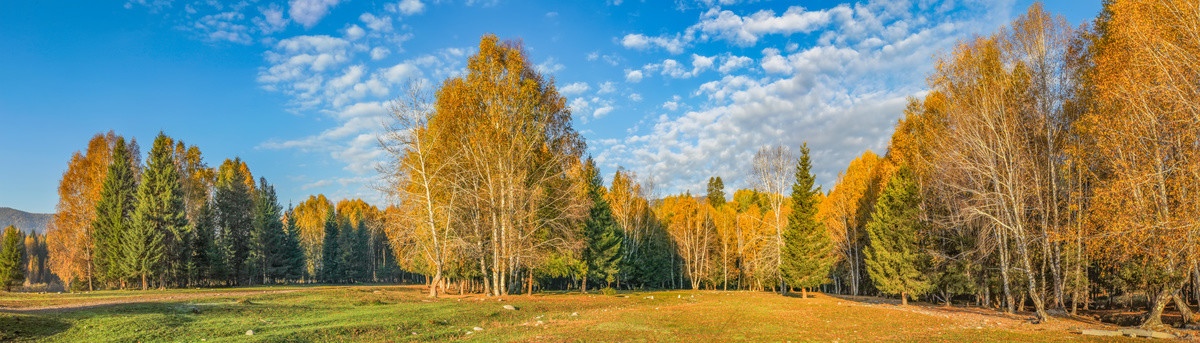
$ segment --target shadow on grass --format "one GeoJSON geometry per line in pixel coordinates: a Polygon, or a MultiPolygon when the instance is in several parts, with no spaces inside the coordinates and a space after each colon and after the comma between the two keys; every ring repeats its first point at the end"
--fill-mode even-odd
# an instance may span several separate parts
{"type": "Polygon", "coordinates": [[[72,326],[66,322],[43,315],[0,314],[0,341],[9,342],[9,341],[36,340],[48,337],[67,330],[72,326]]]}

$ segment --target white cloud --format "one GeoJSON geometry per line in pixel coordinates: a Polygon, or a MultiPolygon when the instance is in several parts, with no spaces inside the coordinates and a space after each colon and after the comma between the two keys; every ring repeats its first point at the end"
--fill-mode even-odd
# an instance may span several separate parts
{"type": "Polygon", "coordinates": [[[354,41],[360,39],[366,35],[366,31],[357,25],[352,25],[346,28],[344,34],[347,39],[354,41]]]}
{"type": "Polygon", "coordinates": [[[393,27],[391,22],[391,18],[386,16],[380,17],[370,13],[364,13],[358,18],[371,30],[377,32],[384,32],[384,33],[393,31],[393,27]]]}
{"type": "Polygon", "coordinates": [[[419,0],[402,0],[395,5],[395,7],[397,12],[406,15],[411,15],[418,14],[424,11],[426,5],[419,0]]]}
{"type": "Polygon", "coordinates": [[[310,28],[318,23],[324,17],[328,14],[330,9],[338,4],[341,0],[290,0],[288,13],[292,20],[308,28],[310,28]]]}
{"type": "Polygon", "coordinates": [[[597,108],[593,113],[593,117],[596,118],[601,118],[612,112],[615,108],[612,106],[605,106],[603,107],[597,108]]]}
{"type": "Polygon", "coordinates": [[[645,50],[653,47],[657,47],[665,50],[673,54],[678,54],[682,53],[687,44],[681,40],[681,36],[671,37],[651,37],[641,34],[628,34],[621,39],[620,43],[625,47],[630,49],[645,50]]]}
{"type": "Polygon", "coordinates": [[[837,16],[846,16],[854,12],[846,5],[840,5],[827,10],[809,11],[799,6],[791,6],[782,15],[776,16],[774,11],[768,10],[762,10],[749,16],[740,16],[728,10],[711,9],[701,16],[701,21],[692,28],[693,29],[742,46],[752,46],[765,34],[780,34],[789,35],[795,33],[808,33],[827,25],[837,16]]]}
{"type": "Polygon", "coordinates": [[[260,9],[261,17],[256,18],[253,20],[260,33],[265,34],[271,34],[282,31],[288,25],[288,20],[283,17],[283,12],[277,4],[272,3],[267,7],[260,9]]]}
{"type": "Polygon", "coordinates": [[[551,57],[544,62],[535,66],[535,69],[540,73],[546,76],[551,76],[548,74],[553,74],[565,69],[565,66],[557,62],[555,58],[551,57]]]}
{"type": "Polygon", "coordinates": [[[384,47],[376,47],[371,50],[370,55],[372,60],[379,60],[387,57],[391,52],[390,50],[384,47]]]}
{"type": "Polygon", "coordinates": [[[642,71],[638,70],[633,70],[627,69],[625,73],[625,77],[627,82],[636,83],[640,82],[643,77],[642,71]]]}
{"type": "MultiPolygon", "coordinates": [[[[689,69],[673,58],[644,66],[641,70],[671,77],[695,77],[698,71],[716,68],[723,76],[715,80],[704,80],[691,94],[703,100],[691,103],[674,96],[659,107],[668,113],[647,117],[646,129],[633,129],[621,144],[604,147],[596,157],[610,166],[621,165],[655,181],[664,193],[703,190],[704,180],[713,175],[723,176],[731,187],[748,187],[748,162],[760,146],[781,143],[796,150],[802,142],[809,142],[818,182],[828,188],[850,161],[868,148],[882,154],[897,117],[901,115],[907,97],[925,93],[924,79],[933,66],[932,56],[952,50],[956,41],[1009,20],[1006,9],[1011,3],[968,2],[951,12],[938,12],[938,6],[897,1],[875,1],[811,12],[795,7],[780,15],[765,10],[743,17],[728,11],[709,10],[696,25],[685,28],[679,37],[681,42],[723,42],[740,47],[764,43],[763,36],[773,34],[820,33],[807,47],[784,40],[762,50],[760,56],[738,56],[728,53],[699,60],[694,55],[689,69]]],[[[649,49],[653,43],[634,40],[627,47],[649,49]]]]}
{"type": "Polygon", "coordinates": [[[615,85],[614,83],[610,81],[606,81],[601,84],[598,89],[597,94],[607,94],[615,92],[615,85]]]}
{"type": "Polygon", "coordinates": [[[748,57],[742,56],[738,56],[728,55],[723,58],[724,62],[722,64],[718,69],[719,72],[723,74],[727,74],[747,66],[753,63],[753,59],[748,57]]]}
{"type": "Polygon", "coordinates": [[[578,95],[583,93],[589,90],[590,86],[585,82],[575,82],[562,87],[559,90],[560,93],[564,95],[578,95]]]}

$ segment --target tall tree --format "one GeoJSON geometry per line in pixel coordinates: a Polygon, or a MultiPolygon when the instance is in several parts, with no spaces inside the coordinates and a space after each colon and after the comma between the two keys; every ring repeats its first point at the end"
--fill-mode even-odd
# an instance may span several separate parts
{"type": "Polygon", "coordinates": [[[330,218],[335,212],[334,204],[322,194],[314,196],[310,195],[307,199],[296,206],[291,219],[304,254],[305,268],[305,279],[310,281],[320,278],[323,259],[323,247],[325,240],[326,225],[330,218]]]}
{"type": "Polygon", "coordinates": [[[250,251],[250,233],[253,227],[254,189],[253,180],[244,162],[239,158],[232,160],[226,159],[218,169],[214,201],[214,222],[217,232],[215,243],[223,255],[227,284],[241,284],[247,281],[251,274],[247,261],[250,251]]]}
{"type": "Polygon", "coordinates": [[[1096,191],[1092,219],[1103,224],[1097,236],[1104,239],[1094,248],[1101,258],[1143,271],[1143,282],[1151,303],[1143,327],[1160,325],[1164,307],[1177,293],[1197,264],[1196,249],[1199,245],[1195,234],[1200,206],[1200,151],[1196,145],[1200,137],[1200,40],[1197,36],[1200,19],[1200,4],[1192,0],[1125,0],[1106,3],[1106,14],[1112,15],[1100,23],[1102,33],[1095,58],[1095,110],[1085,117],[1085,130],[1095,142],[1094,151],[1101,152],[1100,166],[1108,173],[1096,191]]]}
{"type": "Polygon", "coordinates": [[[282,276],[276,272],[284,268],[283,257],[283,242],[285,233],[281,219],[281,208],[278,202],[274,187],[264,178],[260,178],[256,194],[253,217],[253,226],[250,235],[250,263],[254,269],[256,281],[263,284],[269,283],[282,276]]]}
{"type": "Polygon", "coordinates": [[[877,289],[886,294],[899,294],[903,305],[907,305],[907,297],[924,294],[929,288],[930,284],[925,273],[929,267],[929,257],[920,245],[919,237],[922,226],[920,219],[920,197],[919,190],[911,171],[903,167],[890,180],[881,194],[866,228],[869,238],[869,244],[864,252],[866,265],[869,275],[877,289]]]}
{"type": "Polygon", "coordinates": [[[113,282],[121,282],[122,288],[127,274],[123,267],[124,255],[123,244],[131,225],[131,217],[134,211],[138,186],[130,152],[123,138],[117,137],[113,147],[111,160],[95,211],[96,217],[92,224],[93,243],[96,254],[93,261],[97,275],[106,283],[113,282]]]}
{"type": "Polygon", "coordinates": [[[707,193],[706,197],[708,204],[714,208],[719,208],[726,203],[723,180],[718,176],[714,177],[710,177],[707,186],[707,193]]]}
{"type": "Polygon", "coordinates": [[[766,197],[766,202],[773,214],[774,244],[768,252],[769,262],[778,281],[778,288],[781,293],[787,292],[784,288],[784,277],[781,272],[782,266],[782,254],[784,247],[784,233],[786,217],[783,210],[786,201],[784,195],[789,183],[789,173],[796,158],[789,149],[781,145],[770,147],[766,146],[761,147],[755,155],[752,163],[753,175],[753,182],[757,191],[766,197]]]}
{"type": "MultiPolygon", "coordinates": [[[[176,252],[185,250],[184,239],[189,234],[179,173],[175,161],[172,139],[160,132],[154,141],[137,193],[137,202],[132,217],[132,224],[124,236],[122,263],[127,276],[140,277],[143,291],[148,288],[147,278],[154,275],[165,276],[167,272],[176,273],[181,268],[184,255],[176,252]]],[[[164,280],[160,279],[160,287],[165,287],[164,280]]]]}
{"type": "Polygon", "coordinates": [[[592,202],[588,217],[583,224],[583,250],[581,256],[584,268],[583,275],[582,291],[586,294],[589,277],[596,277],[609,283],[613,282],[618,274],[621,263],[621,236],[612,215],[612,211],[605,197],[604,183],[592,159],[588,158],[585,164],[583,175],[586,179],[587,193],[592,202]]]}
{"type": "Polygon", "coordinates": [[[834,261],[833,246],[829,233],[817,217],[821,191],[819,186],[815,186],[815,178],[812,174],[807,142],[800,148],[800,155],[795,168],[795,182],[792,187],[791,198],[791,211],[789,215],[787,230],[784,234],[785,244],[782,259],[782,272],[789,287],[801,287],[803,297],[807,298],[807,288],[818,286],[827,282],[830,269],[834,261]]]}
{"type": "Polygon", "coordinates": [[[339,235],[342,234],[341,229],[341,224],[335,215],[332,212],[327,218],[324,224],[324,233],[323,237],[324,241],[322,249],[321,266],[319,279],[323,282],[332,283],[342,281],[341,277],[343,273],[342,267],[339,263],[341,259],[339,247],[339,235]]]}
{"type": "Polygon", "coordinates": [[[25,279],[25,254],[24,235],[17,229],[10,225],[3,232],[3,240],[0,244],[0,282],[6,292],[11,291],[13,286],[19,286],[25,279]]]}

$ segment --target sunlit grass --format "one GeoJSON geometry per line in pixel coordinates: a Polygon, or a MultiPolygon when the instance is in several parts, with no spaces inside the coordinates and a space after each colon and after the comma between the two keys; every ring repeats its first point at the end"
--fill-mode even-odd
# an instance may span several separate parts
{"type": "MultiPolygon", "coordinates": [[[[1086,338],[1060,329],[978,328],[944,317],[863,304],[827,296],[805,299],[758,292],[678,291],[623,293],[615,296],[574,294],[556,294],[494,298],[474,296],[449,296],[434,300],[423,297],[423,289],[415,286],[360,286],[352,287],[317,287],[296,292],[195,298],[183,301],[119,305],[61,312],[29,314],[0,314],[0,340],[67,342],[233,341],[302,342],[358,341],[729,341],[1074,341],[1086,338]],[[505,303],[517,307],[515,311],[501,308],[505,303]]],[[[85,303],[93,297],[124,296],[130,292],[97,292],[85,295],[44,295],[53,303],[85,303]]],[[[259,287],[219,290],[174,290],[165,293],[265,290],[259,287]]],[[[22,301],[30,295],[5,295],[7,300],[22,301]]]]}

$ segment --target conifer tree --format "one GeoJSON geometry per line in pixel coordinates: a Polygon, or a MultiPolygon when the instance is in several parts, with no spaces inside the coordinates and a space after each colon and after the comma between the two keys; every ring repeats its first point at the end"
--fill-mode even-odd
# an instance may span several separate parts
{"type": "Polygon", "coordinates": [[[806,142],[801,148],[801,154],[796,166],[795,183],[792,187],[791,208],[787,229],[783,234],[785,243],[782,259],[782,272],[789,287],[801,287],[803,297],[807,297],[807,288],[815,287],[827,282],[830,269],[834,261],[832,252],[833,246],[830,236],[822,223],[817,218],[819,201],[820,187],[815,185],[815,178],[812,174],[808,148],[806,142]]]}
{"type": "Polygon", "coordinates": [[[304,253],[300,244],[299,234],[298,229],[295,224],[295,213],[293,209],[290,205],[285,217],[287,218],[284,228],[284,233],[281,238],[281,250],[283,254],[281,258],[282,265],[275,275],[281,275],[283,279],[292,280],[299,280],[303,278],[305,266],[304,253]]]}
{"type": "Polygon", "coordinates": [[[341,272],[341,268],[339,264],[340,257],[339,242],[338,237],[340,232],[339,224],[336,216],[331,213],[327,217],[324,227],[325,231],[323,241],[321,266],[319,279],[327,283],[337,282],[341,272]]]}
{"type": "Polygon", "coordinates": [[[186,221],[181,184],[174,158],[173,144],[170,138],[160,132],[153,144],[137,195],[137,199],[131,223],[122,243],[122,266],[128,277],[140,277],[143,291],[148,288],[147,278],[153,276],[163,276],[168,267],[175,268],[178,263],[173,257],[179,254],[174,252],[182,249],[181,238],[186,232],[186,221]]]}
{"type": "Polygon", "coordinates": [[[584,269],[583,278],[583,292],[587,293],[587,286],[589,277],[601,278],[609,284],[613,281],[618,273],[621,260],[621,238],[609,204],[604,195],[605,191],[603,182],[593,161],[590,157],[586,162],[584,173],[586,180],[587,195],[593,204],[584,225],[584,248],[582,254],[582,261],[584,269]]]}
{"type": "Polygon", "coordinates": [[[196,216],[197,222],[193,223],[192,237],[190,241],[190,268],[189,273],[190,283],[210,284],[216,278],[215,274],[222,269],[224,261],[219,259],[220,255],[214,243],[213,211],[210,202],[205,201],[201,204],[196,216]]]}
{"type": "Polygon", "coordinates": [[[260,178],[255,205],[253,224],[253,229],[250,236],[251,240],[250,263],[254,268],[259,281],[264,284],[274,281],[279,275],[274,272],[279,270],[282,255],[281,246],[284,233],[282,221],[280,221],[281,209],[278,203],[276,193],[273,186],[269,184],[265,178],[260,178]]]}
{"type": "Polygon", "coordinates": [[[218,171],[213,209],[215,210],[214,219],[217,235],[216,245],[221,254],[222,267],[227,283],[240,284],[246,281],[252,275],[247,262],[250,250],[250,234],[253,224],[254,196],[253,179],[244,163],[238,158],[224,161],[218,171]]]}
{"type": "Polygon", "coordinates": [[[96,217],[92,223],[93,239],[96,255],[93,261],[95,265],[95,275],[104,283],[118,281],[123,281],[124,272],[121,264],[123,251],[122,241],[129,227],[136,200],[135,195],[137,185],[135,173],[131,163],[133,159],[123,137],[117,137],[113,147],[112,157],[99,199],[96,204],[96,217]]]}
{"type": "Polygon", "coordinates": [[[868,273],[876,288],[886,294],[900,294],[903,305],[907,305],[907,297],[925,293],[929,287],[929,282],[923,272],[928,269],[928,257],[920,250],[918,235],[921,224],[918,216],[920,201],[917,185],[911,172],[907,167],[902,167],[890,180],[878,200],[871,218],[865,227],[869,237],[869,244],[863,255],[868,273]]]}
{"type": "Polygon", "coordinates": [[[708,184],[707,202],[715,209],[720,207],[726,203],[723,180],[718,176],[716,177],[710,177],[708,184]]]}
{"type": "Polygon", "coordinates": [[[3,287],[6,292],[11,291],[12,287],[19,285],[24,281],[25,277],[24,273],[25,251],[24,235],[15,227],[10,225],[4,231],[2,245],[0,245],[0,283],[3,283],[3,287]]]}

